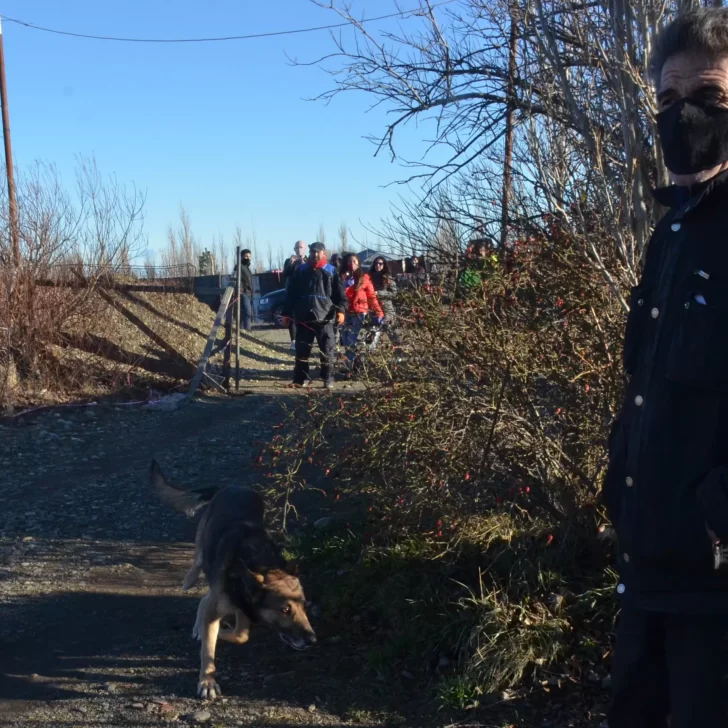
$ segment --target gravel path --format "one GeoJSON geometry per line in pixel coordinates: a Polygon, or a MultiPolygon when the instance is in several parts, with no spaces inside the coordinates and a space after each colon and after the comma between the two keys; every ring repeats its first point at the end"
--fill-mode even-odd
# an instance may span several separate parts
{"type": "Polygon", "coordinates": [[[60,409],[0,427],[0,724],[14,728],[34,726],[152,726],[175,721],[216,725],[331,725],[380,723],[347,709],[353,689],[359,705],[370,688],[357,682],[362,667],[337,636],[326,635],[325,624],[316,625],[321,645],[305,653],[292,653],[274,636],[259,630],[247,646],[220,645],[218,667],[225,699],[208,705],[194,699],[199,650],[189,635],[203,587],[187,595],[179,589],[191,556],[192,524],[157,501],[149,487],[147,472],[151,457],[157,458],[170,477],[184,484],[211,485],[222,482],[255,483],[258,474],[251,466],[255,439],[269,439],[287,395],[255,394],[231,399],[205,399],[169,412],[156,407],[101,406],[82,409],[60,409]]]}

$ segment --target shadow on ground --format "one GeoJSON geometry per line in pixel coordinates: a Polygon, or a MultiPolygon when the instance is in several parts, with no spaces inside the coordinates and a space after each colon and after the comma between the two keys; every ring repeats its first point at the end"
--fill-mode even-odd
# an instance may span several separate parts
{"type": "MultiPolygon", "coordinates": [[[[199,646],[189,636],[203,586],[194,594],[183,594],[179,586],[189,563],[194,525],[159,502],[149,487],[148,468],[152,455],[160,461],[170,479],[190,487],[230,483],[261,484],[261,473],[253,467],[256,438],[270,439],[281,419],[281,398],[256,396],[234,401],[202,401],[174,412],[100,409],[91,417],[81,411],[56,418],[49,415],[0,433],[13,448],[13,461],[2,477],[6,511],[0,525],[0,721],[12,726],[159,725],[132,706],[168,699],[182,714],[205,707],[194,699],[199,646]],[[72,721],[67,714],[84,709],[72,721]]],[[[339,627],[323,605],[320,616],[313,619],[321,643],[305,653],[293,652],[265,628],[256,629],[248,646],[219,645],[218,657],[219,680],[228,703],[209,707],[227,725],[250,705],[261,714],[254,725],[339,725],[353,715],[364,726],[369,716],[419,701],[424,685],[385,685],[368,667],[365,657],[367,646],[339,627]],[[267,711],[276,711],[275,720],[264,717],[267,711]]],[[[325,514],[323,494],[313,493],[297,501],[304,523],[325,514]]],[[[314,584],[313,575],[304,572],[304,584],[314,584]]]]}
{"type": "MultiPolygon", "coordinates": [[[[198,600],[185,596],[149,596],[79,592],[43,597],[28,597],[12,601],[3,607],[5,640],[0,658],[0,716],[41,701],[82,700],[113,697],[136,703],[171,696],[193,699],[197,677],[198,645],[189,635],[198,600]]],[[[382,697],[382,685],[373,685],[363,678],[355,649],[325,640],[315,649],[302,653],[292,652],[275,636],[262,628],[253,634],[252,642],[244,646],[218,645],[218,678],[226,698],[234,702],[285,706],[304,711],[312,703],[341,715],[351,711],[381,711],[389,700],[382,697]]]]}

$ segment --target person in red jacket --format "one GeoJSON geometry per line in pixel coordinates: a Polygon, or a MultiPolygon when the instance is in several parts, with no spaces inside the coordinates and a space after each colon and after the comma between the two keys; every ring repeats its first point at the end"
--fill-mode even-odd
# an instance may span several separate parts
{"type": "Polygon", "coordinates": [[[374,314],[377,324],[381,324],[384,319],[384,313],[380,304],[370,276],[361,270],[360,261],[356,255],[350,254],[346,259],[346,263],[348,276],[344,280],[345,290],[348,304],[345,322],[341,335],[342,344],[345,349],[347,361],[349,368],[353,367],[355,357],[357,340],[363,324],[369,314],[374,314]]]}

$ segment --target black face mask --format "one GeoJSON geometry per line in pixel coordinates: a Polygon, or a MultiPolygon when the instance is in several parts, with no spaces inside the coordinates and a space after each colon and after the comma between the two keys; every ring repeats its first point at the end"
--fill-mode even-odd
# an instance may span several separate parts
{"type": "Polygon", "coordinates": [[[658,114],[656,118],[666,166],[673,174],[693,174],[710,169],[728,161],[728,110],[685,98],[678,101],[665,111],[658,114]]]}
{"type": "Polygon", "coordinates": [[[249,267],[251,264],[251,259],[244,258],[242,261],[244,266],[249,267]]]}

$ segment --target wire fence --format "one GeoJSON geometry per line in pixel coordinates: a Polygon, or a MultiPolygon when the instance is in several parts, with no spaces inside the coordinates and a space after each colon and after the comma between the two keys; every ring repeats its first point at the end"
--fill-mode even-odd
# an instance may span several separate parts
{"type": "Polygon", "coordinates": [[[189,264],[163,266],[105,265],[78,263],[60,263],[48,267],[44,273],[43,277],[58,282],[91,280],[100,278],[116,280],[137,281],[141,282],[148,281],[153,282],[190,280],[198,275],[196,266],[189,264]]]}

